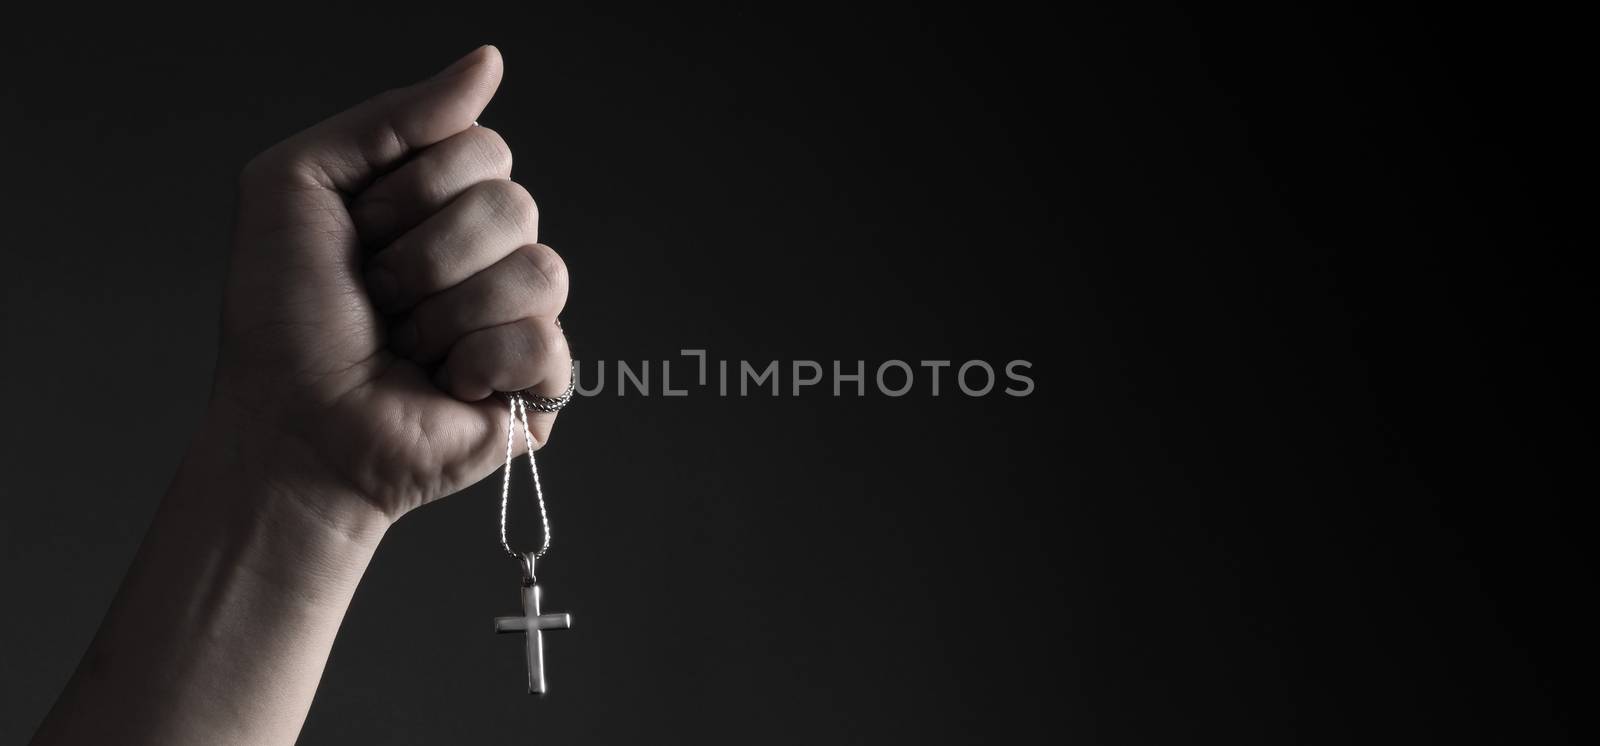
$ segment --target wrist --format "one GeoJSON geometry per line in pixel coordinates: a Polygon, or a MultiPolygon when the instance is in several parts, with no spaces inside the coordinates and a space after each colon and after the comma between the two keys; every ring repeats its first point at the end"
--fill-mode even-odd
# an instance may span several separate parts
{"type": "Polygon", "coordinates": [[[185,524],[185,530],[207,530],[220,540],[234,543],[240,553],[235,558],[262,578],[291,586],[297,593],[316,593],[326,588],[342,595],[353,589],[393,519],[353,491],[319,475],[309,455],[289,439],[260,437],[231,413],[213,408],[207,415],[164,501],[162,512],[167,519],[185,524]]]}
{"type": "Polygon", "coordinates": [[[247,509],[302,513],[297,518],[325,525],[358,541],[381,536],[398,517],[385,510],[360,487],[342,476],[330,461],[328,452],[313,445],[308,433],[297,432],[281,406],[264,410],[239,405],[231,396],[214,395],[185,461],[195,461],[200,469],[219,477],[237,481],[241,488],[239,497],[247,509]]]}

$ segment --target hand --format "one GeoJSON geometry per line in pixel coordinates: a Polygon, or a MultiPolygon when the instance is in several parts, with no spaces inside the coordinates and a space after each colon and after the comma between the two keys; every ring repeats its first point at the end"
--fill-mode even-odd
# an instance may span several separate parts
{"type": "MultiPolygon", "coordinates": [[[[496,391],[534,390],[545,395],[558,395],[569,382],[570,357],[556,319],[566,300],[566,268],[552,249],[537,243],[537,209],[527,191],[509,180],[512,158],[505,141],[490,129],[472,126],[500,83],[503,65],[497,49],[483,46],[425,82],[389,91],[276,145],[253,160],[242,173],[233,262],[225,298],[220,351],[208,434],[230,438],[238,464],[329,517],[374,508],[389,519],[481,480],[501,463],[508,411],[496,391]]],[[[555,416],[541,413],[531,419],[537,444],[546,442],[555,416]]]]}

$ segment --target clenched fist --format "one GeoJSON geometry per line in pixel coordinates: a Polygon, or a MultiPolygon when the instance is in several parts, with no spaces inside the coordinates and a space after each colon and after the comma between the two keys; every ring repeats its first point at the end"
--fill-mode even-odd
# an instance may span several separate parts
{"type": "MultiPolygon", "coordinates": [[[[375,508],[389,518],[483,479],[500,463],[507,412],[497,390],[558,394],[569,385],[570,358],[557,318],[568,295],[566,269],[553,249],[538,243],[538,213],[532,196],[511,180],[512,154],[498,133],[474,123],[501,82],[502,59],[493,47],[481,47],[426,82],[387,92],[286,140],[254,158],[242,172],[233,259],[226,293],[213,408],[238,435],[239,462],[257,465],[261,478],[296,496],[315,495],[313,508],[337,519],[348,511],[375,508]]],[[[533,423],[537,443],[545,442],[556,415],[539,413],[533,423]]]]}

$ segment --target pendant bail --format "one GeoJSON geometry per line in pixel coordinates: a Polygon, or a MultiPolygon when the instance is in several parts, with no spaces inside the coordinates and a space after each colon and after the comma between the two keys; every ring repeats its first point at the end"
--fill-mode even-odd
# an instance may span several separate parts
{"type": "Polygon", "coordinates": [[[527,552],[520,556],[524,576],[523,581],[523,586],[533,586],[536,582],[536,562],[538,557],[536,552],[527,552]]]}

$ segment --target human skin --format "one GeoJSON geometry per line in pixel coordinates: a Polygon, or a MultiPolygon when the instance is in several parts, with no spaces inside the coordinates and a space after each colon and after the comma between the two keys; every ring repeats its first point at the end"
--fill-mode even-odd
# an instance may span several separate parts
{"type": "MultiPolygon", "coordinates": [[[[206,414],[101,627],[74,675],[34,738],[33,744],[290,744],[296,741],[352,593],[389,525],[410,510],[461,489],[492,473],[504,457],[505,403],[494,392],[530,389],[551,396],[567,387],[571,361],[556,319],[566,300],[566,269],[553,250],[537,243],[537,209],[527,192],[510,181],[511,153],[497,133],[473,124],[496,90],[503,70],[499,51],[483,46],[426,81],[380,95],[264,151],[243,169],[215,379],[206,414]]],[[[537,448],[547,441],[556,415],[537,413],[530,419],[537,448]]]]}

